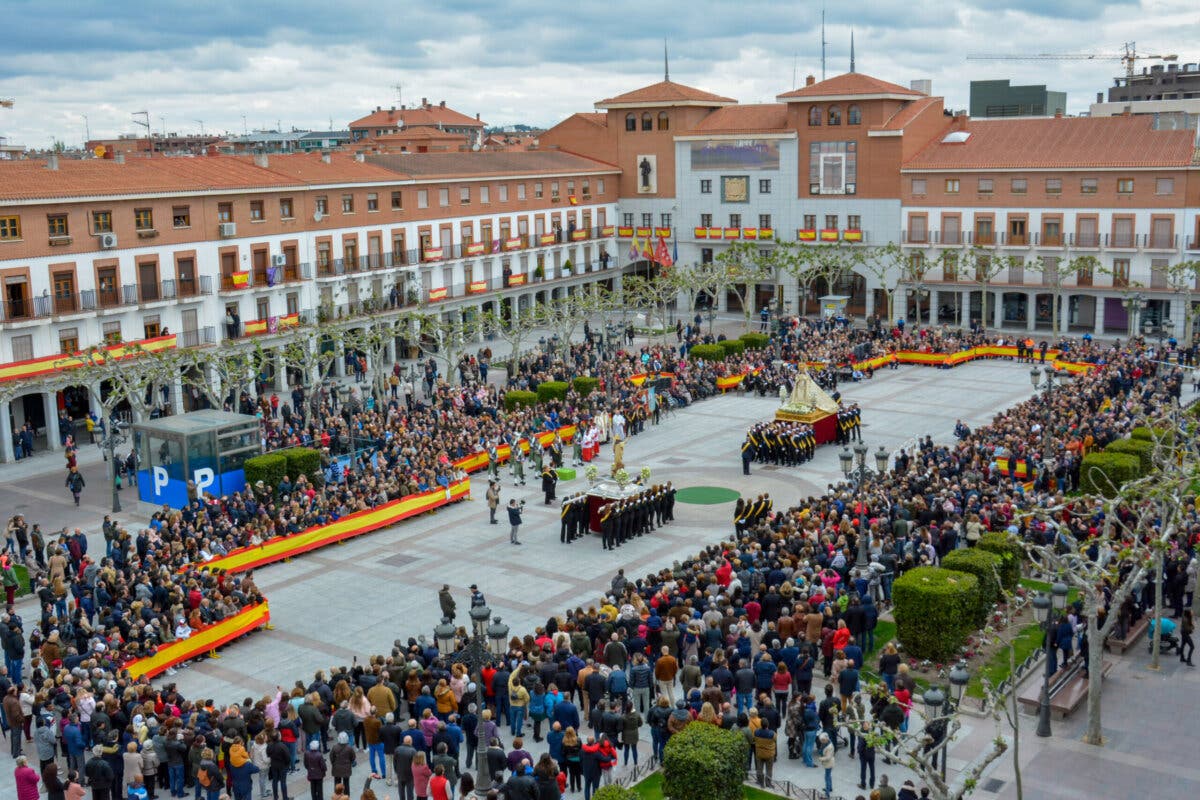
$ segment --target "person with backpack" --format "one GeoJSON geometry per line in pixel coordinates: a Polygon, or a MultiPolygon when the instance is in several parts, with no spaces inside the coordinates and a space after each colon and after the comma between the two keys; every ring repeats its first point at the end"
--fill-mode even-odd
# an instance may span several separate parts
{"type": "Polygon", "coordinates": [[[224,778],[215,760],[215,755],[212,749],[206,747],[202,750],[200,762],[195,772],[196,781],[200,789],[203,800],[219,800],[221,794],[224,787],[224,778]]]}

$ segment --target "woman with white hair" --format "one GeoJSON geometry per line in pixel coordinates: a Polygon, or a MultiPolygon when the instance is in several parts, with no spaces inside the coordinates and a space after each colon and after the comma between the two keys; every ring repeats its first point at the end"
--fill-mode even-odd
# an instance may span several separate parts
{"type": "MultiPolygon", "coordinates": [[[[38,784],[40,779],[38,773],[28,765],[28,759],[24,756],[17,756],[15,763],[14,777],[17,789],[17,800],[39,800],[38,784]]],[[[19,732],[13,730],[9,735],[18,736],[19,732]]]]}

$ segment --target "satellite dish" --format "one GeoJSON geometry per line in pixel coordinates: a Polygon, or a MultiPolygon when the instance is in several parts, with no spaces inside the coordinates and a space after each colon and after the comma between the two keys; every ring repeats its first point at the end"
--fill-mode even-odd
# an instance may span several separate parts
{"type": "Polygon", "coordinates": [[[323,215],[319,210],[314,212],[313,217],[314,222],[319,222],[323,219],[323,215]]]}

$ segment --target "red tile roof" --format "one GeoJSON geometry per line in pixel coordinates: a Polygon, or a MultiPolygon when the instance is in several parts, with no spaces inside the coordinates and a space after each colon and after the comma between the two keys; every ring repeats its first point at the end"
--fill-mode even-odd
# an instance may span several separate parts
{"type": "Polygon", "coordinates": [[[901,131],[929,107],[943,102],[942,97],[923,97],[907,103],[898,109],[883,125],[871,128],[871,130],[886,131],[901,131]]]}
{"type": "Polygon", "coordinates": [[[607,113],[601,112],[581,112],[571,115],[573,117],[602,128],[607,128],[607,113]]]}
{"type": "Polygon", "coordinates": [[[317,153],[278,156],[274,155],[269,157],[267,169],[272,173],[299,184],[325,184],[392,181],[396,180],[395,174],[367,162],[360,162],[352,154],[345,152],[328,153],[329,163],[325,163],[321,154],[317,153]]]}
{"type": "Polygon", "coordinates": [[[860,73],[846,73],[777,96],[779,100],[811,100],[832,97],[881,95],[911,97],[925,96],[920,92],[860,73]]]}
{"type": "Polygon", "coordinates": [[[904,165],[904,169],[1007,169],[1012,168],[1183,167],[1192,165],[1195,151],[1193,130],[1154,130],[1152,116],[1087,118],[1040,118],[971,120],[966,123],[967,141],[960,143],[942,143],[943,132],[904,165]]]}
{"type": "Polygon", "coordinates": [[[695,104],[700,103],[710,103],[714,105],[726,105],[736,103],[734,99],[720,96],[695,88],[669,81],[663,81],[603,100],[595,104],[598,109],[610,106],[622,106],[632,104],[657,105],[667,105],[681,103],[695,104]]]}
{"type": "Polygon", "coordinates": [[[426,104],[410,108],[392,109],[380,109],[348,124],[351,129],[362,128],[377,129],[401,127],[436,127],[440,126],[484,128],[486,123],[450,108],[440,105],[426,104]]]}
{"type": "Polygon", "coordinates": [[[727,106],[716,110],[704,118],[689,134],[751,133],[760,132],[781,132],[791,130],[787,121],[787,105],[782,103],[772,104],[752,104],[727,106]]]}
{"type": "Polygon", "coordinates": [[[510,174],[608,173],[617,169],[612,165],[559,150],[485,151],[474,152],[372,155],[366,156],[366,162],[416,179],[496,176],[510,174]]]}

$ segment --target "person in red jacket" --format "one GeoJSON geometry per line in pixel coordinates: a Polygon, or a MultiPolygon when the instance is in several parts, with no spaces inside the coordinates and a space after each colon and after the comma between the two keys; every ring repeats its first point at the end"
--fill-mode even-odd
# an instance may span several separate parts
{"type": "Polygon", "coordinates": [[[612,781],[612,769],[617,762],[617,752],[614,745],[608,736],[602,734],[598,742],[599,750],[598,756],[601,773],[601,785],[609,785],[612,781]]]}

